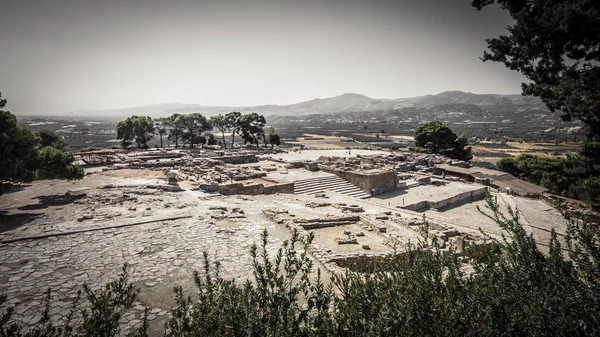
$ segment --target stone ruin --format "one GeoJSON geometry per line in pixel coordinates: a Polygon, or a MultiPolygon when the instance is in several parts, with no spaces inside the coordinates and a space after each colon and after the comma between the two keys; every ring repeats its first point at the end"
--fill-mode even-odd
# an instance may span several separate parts
{"type": "MultiPolygon", "coordinates": [[[[310,248],[310,253],[326,268],[332,272],[339,272],[343,268],[354,268],[368,265],[373,259],[384,258],[393,254],[402,254],[403,250],[394,250],[405,243],[395,226],[402,228],[407,228],[417,233],[423,234],[423,221],[416,219],[404,219],[399,213],[385,212],[381,214],[332,216],[316,218],[298,218],[286,210],[266,209],[262,212],[267,218],[276,223],[283,225],[291,231],[297,230],[302,241],[313,231],[318,231],[325,228],[338,227],[343,229],[343,234],[334,238],[336,245],[347,245],[356,246],[357,251],[353,253],[341,253],[313,243],[310,248]],[[365,236],[365,232],[370,232],[376,235],[379,241],[390,247],[390,252],[370,252],[371,248],[370,244],[361,243],[361,238],[365,236]],[[344,229],[350,225],[357,225],[361,227],[360,231],[344,229]],[[385,223],[390,220],[392,224],[385,223]]],[[[434,223],[428,222],[428,242],[435,242],[442,253],[447,254],[454,253],[462,256],[469,254],[469,247],[475,248],[484,243],[481,237],[461,232],[457,229],[434,223]]]]}

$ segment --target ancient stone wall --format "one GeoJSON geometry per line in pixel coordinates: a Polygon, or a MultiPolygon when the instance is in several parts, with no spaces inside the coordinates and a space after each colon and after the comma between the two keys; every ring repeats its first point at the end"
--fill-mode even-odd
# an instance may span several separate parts
{"type": "Polygon", "coordinates": [[[396,207],[400,208],[415,211],[419,211],[424,210],[428,208],[436,209],[441,209],[451,207],[454,205],[467,201],[480,199],[485,197],[487,190],[486,186],[478,189],[464,192],[442,200],[434,201],[423,200],[412,204],[406,205],[400,205],[396,207]]]}
{"type": "Polygon", "coordinates": [[[483,187],[476,190],[464,192],[443,200],[440,200],[435,202],[431,202],[430,205],[432,209],[437,209],[446,208],[459,203],[469,200],[476,200],[485,197],[487,189],[483,187]]]}
{"type": "Polygon", "coordinates": [[[415,203],[406,205],[400,205],[396,207],[400,208],[405,209],[413,211],[419,211],[428,208],[430,204],[430,202],[426,200],[415,203]]]}
{"type": "Polygon", "coordinates": [[[392,171],[377,173],[361,173],[324,168],[323,171],[333,173],[355,185],[365,192],[371,195],[376,195],[391,191],[396,189],[396,173],[392,171]]]}
{"type": "Polygon", "coordinates": [[[217,159],[226,163],[231,164],[240,164],[253,163],[258,162],[258,157],[254,154],[249,154],[247,155],[242,155],[228,156],[218,157],[214,158],[217,159]]]}
{"type": "Polygon", "coordinates": [[[268,194],[283,193],[287,193],[294,194],[294,183],[279,184],[279,185],[264,186],[263,184],[257,184],[245,185],[241,183],[234,183],[232,184],[224,184],[218,186],[218,192],[224,195],[251,195],[268,194]]]}
{"type": "Polygon", "coordinates": [[[292,182],[293,183],[288,183],[275,185],[276,189],[276,193],[283,193],[294,194],[294,183],[292,182]]]}

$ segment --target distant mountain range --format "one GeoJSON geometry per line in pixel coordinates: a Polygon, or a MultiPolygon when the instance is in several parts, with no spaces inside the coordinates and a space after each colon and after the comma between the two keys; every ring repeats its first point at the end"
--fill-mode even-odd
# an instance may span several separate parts
{"type": "Polygon", "coordinates": [[[455,105],[480,107],[484,109],[498,107],[511,108],[546,108],[538,98],[516,95],[476,94],[459,91],[447,91],[439,94],[407,98],[389,99],[377,99],[354,93],[347,93],[337,96],[323,99],[319,98],[308,101],[287,105],[267,105],[244,107],[211,106],[192,104],[170,103],[120,109],[98,110],[81,110],[70,112],[66,116],[81,116],[124,117],[134,115],[147,115],[153,117],[163,117],[175,113],[189,113],[198,112],[209,116],[234,111],[239,111],[243,113],[255,112],[268,116],[300,116],[314,114],[370,113],[389,113],[407,108],[428,109],[434,109],[438,107],[455,105]]]}

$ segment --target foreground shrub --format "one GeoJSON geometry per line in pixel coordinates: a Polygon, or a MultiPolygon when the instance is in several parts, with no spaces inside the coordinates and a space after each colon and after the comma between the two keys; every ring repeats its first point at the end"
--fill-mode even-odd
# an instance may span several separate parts
{"type": "MultiPolygon", "coordinates": [[[[12,322],[11,318],[15,308],[11,307],[0,313],[0,336],[4,337],[13,336],[33,337],[52,336],[62,336],[67,337],[74,336],[117,336],[120,332],[120,320],[126,312],[132,308],[139,292],[128,280],[128,267],[125,263],[117,280],[108,283],[99,291],[94,291],[86,285],[83,285],[83,291],[79,291],[70,311],[65,315],[64,323],[59,326],[54,325],[49,314],[51,305],[51,294],[50,289],[46,292],[45,307],[41,320],[31,329],[26,331],[17,323],[12,322]],[[81,302],[83,296],[86,303],[81,302]]],[[[145,312],[141,327],[127,336],[147,336],[147,321],[145,312]]],[[[6,301],[6,296],[2,295],[0,299],[0,306],[6,301]]]]}
{"type": "MultiPolygon", "coordinates": [[[[377,260],[357,273],[349,270],[324,281],[307,253],[312,237],[305,238],[302,250],[296,250],[300,242],[297,232],[272,257],[267,252],[267,232],[263,233],[261,245],[251,247],[254,277],[252,281],[224,280],[219,273],[219,262],[211,263],[204,254],[204,271],[193,275],[198,291],[196,296],[184,296],[182,288],[175,288],[176,304],[165,327],[165,336],[499,336],[600,336],[600,230],[588,221],[581,222],[571,221],[565,242],[571,260],[565,261],[556,233],[552,232],[548,254],[541,254],[532,236],[527,233],[519,222],[519,214],[510,209],[506,216],[500,213],[496,201],[489,197],[486,214],[501,227],[505,235],[501,240],[488,239],[487,244],[467,250],[468,259],[445,253],[431,240],[426,224],[422,229],[425,239],[407,246],[405,250],[386,259],[377,260]]],[[[118,331],[118,322],[123,312],[129,309],[137,293],[122,276],[114,285],[106,287],[96,301],[86,292],[93,308],[82,322],[53,330],[44,330],[48,320],[42,322],[32,331],[52,331],[52,334],[31,334],[26,336],[114,336],[118,331]]],[[[0,320],[0,330],[4,336],[21,336],[18,326],[10,323],[10,309],[0,320]]],[[[137,333],[141,336],[147,334],[143,325],[137,333]]]]}

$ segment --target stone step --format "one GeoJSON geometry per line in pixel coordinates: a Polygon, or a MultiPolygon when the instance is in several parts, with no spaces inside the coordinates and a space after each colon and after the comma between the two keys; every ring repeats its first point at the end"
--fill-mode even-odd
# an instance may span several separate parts
{"type": "Polygon", "coordinates": [[[331,177],[325,177],[312,179],[302,180],[296,182],[301,184],[304,183],[314,183],[325,182],[342,181],[346,182],[345,180],[337,176],[333,176],[331,177]]]}
{"type": "Polygon", "coordinates": [[[339,186],[341,187],[330,188],[329,190],[340,193],[344,194],[345,193],[351,193],[356,192],[356,187],[354,186],[339,186]]]}
{"type": "Polygon", "coordinates": [[[362,193],[348,194],[346,194],[346,195],[357,198],[362,199],[367,199],[371,198],[371,196],[363,192],[362,193]]]}
{"type": "Polygon", "coordinates": [[[295,186],[294,185],[295,191],[311,190],[316,189],[320,189],[341,188],[357,188],[354,186],[349,184],[335,183],[332,183],[328,184],[320,184],[308,186],[295,186]]]}
{"type": "Polygon", "coordinates": [[[340,180],[336,179],[337,180],[330,180],[311,182],[307,182],[299,183],[295,182],[295,186],[300,186],[304,187],[313,186],[325,185],[334,184],[346,184],[354,186],[350,183],[344,180],[340,180]]]}
{"type": "Polygon", "coordinates": [[[321,185],[328,184],[337,184],[341,183],[350,184],[350,183],[343,180],[342,181],[338,180],[332,180],[334,179],[330,180],[324,180],[312,182],[295,182],[295,186],[299,186],[304,187],[321,185]]]}
{"type": "Polygon", "coordinates": [[[295,182],[295,194],[310,194],[334,192],[361,199],[370,198],[370,195],[366,193],[351,183],[337,176],[328,176],[326,177],[322,177],[300,180],[295,182]]]}

